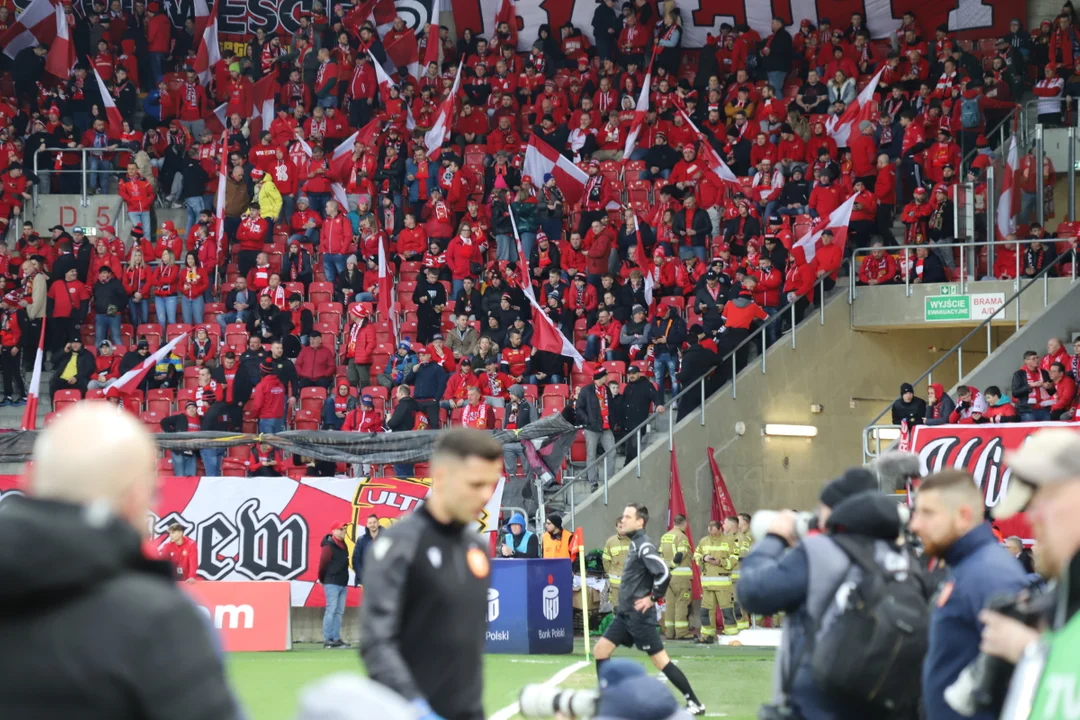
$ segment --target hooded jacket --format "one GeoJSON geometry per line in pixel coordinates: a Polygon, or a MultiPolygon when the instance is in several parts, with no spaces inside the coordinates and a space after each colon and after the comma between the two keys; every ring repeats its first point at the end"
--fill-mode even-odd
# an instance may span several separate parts
{"type": "Polygon", "coordinates": [[[797,659],[798,667],[792,669],[788,702],[795,710],[795,715],[809,720],[855,720],[876,716],[868,709],[825,694],[814,684],[811,667],[811,653],[806,649],[810,631],[819,626],[823,616],[833,607],[834,590],[845,579],[854,580],[859,571],[829,535],[843,534],[872,545],[878,563],[908,562],[908,555],[896,548],[895,541],[902,529],[895,499],[873,491],[856,494],[837,504],[828,521],[828,533],[804,537],[796,547],[789,549],[785,540],[775,535],[764,537],[741,562],[741,574],[737,589],[738,598],[746,612],[757,614],[788,613],[775,666],[773,702],[780,702],[784,671],[797,659]]]}
{"type": "Polygon", "coordinates": [[[325,585],[348,586],[349,555],[344,542],[336,540],[332,534],[328,534],[322,539],[318,575],[319,581],[325,585]]]}
{"type": "Polygon", "coordinates": [[[146,558],[138,532],[120,520],[86,507],[55,501],[11,497],[2,504],[0,527],[0,642],[6,651],[0,654],[0,714],[7,720],[44,720],[76,717],[92,720],[110,720],[127,717],[214,720],[242,717],[225,681],[223,664],[210,627],[201,612],[174,583],[170,562],[146,558]]]}
{"type": "Polygon", "coordinates": [[[932,383],[929,387],[934,389],[937,400],[933,404],[927,403],[926,410],[926,425],[943,425],[949,423],[949,419],[955,408],[955,403],[952,399],[945,391],[943,385],[936,383],[932,383]]]}

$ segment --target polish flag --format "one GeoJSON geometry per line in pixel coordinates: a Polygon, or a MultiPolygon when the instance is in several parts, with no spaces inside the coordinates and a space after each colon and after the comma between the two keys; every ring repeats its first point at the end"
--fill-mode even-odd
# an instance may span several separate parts
{"type": "Polygon", "coordinates": [[[819,218],[810,231],[796,242],[794,247],[803,247],[807,263],[811,262],[814,258],[824,230],[829,229],[833,231],[833,242],[841,249],[845,248],[848,232],[848,227],[857,195],[853,194],[842,204],[833,211],[827,219],[819,218]]]}
{"type": "Polygon", "coordinates": [[[213,75],[213,69],[221,59],[218,32],[218,5],[216,0],[209,15],[202,18],[202,27],[200,31],[200,10],[206,11],[206,0],[195,0],[195,7],[196,37],[201,37],[202,41],[198,47],[194,68],[198,75],[200,83],[204,86],[209,84],[213,75]]]}
{"type": "Polygon", "coordinates": [[[264,129],[269,129],[273,120],[275,112],[274,108],[276,75],[270,74],[256,82],[252,89],[252,96],[253,106],[249,124],[251,137],[258,137],[264,129]]]}
{"type": "Polygon", "coordinates": [[[1016,232],[1017,224],[1017,213],[1019,205],[1019,196],[1015,190],[1016,186],[1015,177],[1018,170],[1018,151],[1015,133],[1013,134],[1004,165],[1002,183],[996,209],[997,216],[996,223],[997,240],[1005,240],[1007,235],[1016,232]]]}
{"type": "Polygon", "coordinates": [[[62,4],[58,4],[55,9],[56,36],[50,46],[46,59],[45,68],[51,74],[64,80],[68,79],[76,62],[76,56],[73,42],[71,41],[68,23],[62,4]]]}
{"type": "Polygon", "coordinates": [[[161,359],[167,357],[172,350],[190,334],[185,332],[161,347],[157,351],[150,355],[138,365],[127,372],[105,391],[106,397],[126,396],[137,389],[142,380],[161,359]]]}
{"type": "Polygon", "coordinates": [[[212,9],[208,6],[206,0],[193,0],[193,14],[194,31],[193,35],[197,38],[202,37],[212,18],[216,19],[217,13],[216,0],[212,9]]]}
{"type": "Polygon", "coordinates": [[[699,130],[682,108],[678,108],[679,112],[682,116],[684,120],[693,130],[697,134],[700,145],[710,168],[719,179],[723,182],[731,183],[735,185],[740,185],[739,180],[712,146],[709,142],[707,137],[699,130]]]}
{"type": "Polygon", "coordinates": [[[388,320],[394,346],[397,344],[398,333],[396,313],[397,301],[392,272],[389,267],[386,250],[386,238],[379,241],[378,252],[378,311],[381,318],[388,320]]]}
{"type": "Polygon", "coordinates": [[[624,148],[623,157],[628,159],[636,148],[636,144],[646,117],[649,107],[652,63],[644,79],[642,88],[636,105],[624,148]]]}
{"type": "Polygon", "coordinates": [[[397,10],[394,0],[365,0],[355,6],[353,10],[344,16],[342,23],[356,35],[364,23],[369,22],[376,27],[378,37],[384,35],[387,29],[392,26],[394,20],[397,15],[397,10]]]}
{"type": "Polygon", "coordinates": [[[450,135],[453,115],[456,108],[457,96],[460,84],[462,68],[466,63],[459,63],[455,79],[449,94],[441,103],[432,127],[425,135],[424,140],[428,155],[432,159],[436,158],[435,152],[440,149],[442,145],[450,135]]]}
{"type": "Polygon", "coordinates": [[[577,204],[582,198],[585,186],[588,181],[588,175],[571,161],[542,140],[534,133],[530,138],[524,158],[522,174],[531,176],[536,187],[542,184],[544,175],[552,173],[558,187],[562,190],[567,207],[577,204]]]}
{"type": "MultiPolygon", "coordinates": [[[[218,182],[216,193],[216,238],[219,263],[224,254],[226,242],[224,227],[224,216],[226,197],[226,189],[228,168],[227,133],[223,132],[221,138],[221,147],[218,182]]],[[[217,277],[217,269],[215,269],[215,277],[217,277]]]]}
{"type": "Polygon", "coordinates": [[[411,30],[399,36],[392,42],[383,46],[388,58],[396,67],[399,73],[406,72],[414,78],[419,78],[419,44],[415,33],[411,30]]]}
{"type": "Polygon", "coordinates": [[[634,218],[635,226],[637,263],[644,276],[643,282],[644,294],[648,307],[650,310],[653,302],[653,292],[655,284],[654,277],[654,264],[652,258],[646,253],[643,242],[640,229],[640,221],[635,213],[634,218]]]}
{"type": "Polygon", "coordinates": [[[3,53],[13,59],[24,49],[44,44],[51,44],[56,37],[57,25],[54,7],[50,0],[32,0],[29,5],[16,15],[15,21],[0,37],[0,46],[4,47],[3,53]]]}
{"type": "MultiPolygon", "coordinates": [[[[349,210],[348,201],[344,186],[348,176],[348,170],[351,163],[353,150],[359,141],[362,133],[366,132],[378,120],[373,120],[368,126],[354,133],[344,140],[334,149],[328,162],[328,175],[332,178],[331,191],[334,199],[339,203],[341,211],[346,214],[349,210]]],[[[305,150],[310,156],[310,150],[305,150]]]]}
{"type": "Polygon", "coordinates": [[[849,138],[853,133],[857,134],[860,123],[865,120],[871,120],[876,89],[885,68],[884,64],[858,95],[856,99],[847,107],[842,115],[838,117],[831,116],[826,128],[829,135],[835,140],[838,147],[847,147],[849,138]]]}
{"type": "Polygon", "coordinates": [[[442,54],[441,50],[442,44],[439,35],[440,21],[439,23],[441,9],[440,4],[440,0],[433,0],[432,5],[430,19],[425,31],[425,52],[422,60],[425,70],[430,63],[434,62],[441,68],[442,54]]]}
{"type": "Polygon", "coordinates": [[[369,50],[368,55],[372,62],[376,73],[380,96],[385,108],[389,100],[391,88],[395,83],[376,58],[369,50]]]}
{"type": "Polygon", "coordinates": [[[521,284],[523,292],[528,295],[534,295],[534,291],[529,266],[529,260],[525,255],[516,223],[516,219],[511,208],[511,193],[507,190],[507,207],[517,247],[517,252],[519,260],[518,265],[520,276],[519,280],[521,284]]]}
{"type": "Polygon", "coordinates": [[[117,138],[122,132],[123,119],[118,109],[115,104],[114,100],[105,83],[95,68],[93,70],[97,84],[105,108],[109,129],[117,138]]]}
{"type": "Polygon", "coordinates": [[[505,22],[509,25],[510,31],[510,44],[516,51],[518,38],[517,25],[517,16],[513,0],[501,0],[499,8],[495,17],[495,24],[496,28],[500,23],[505,22]]]}
{"type": "Polygon", "coordinates": [[[47,317],[43,317],[38,347],[36,352],[32,375],[26,399],[21,427],[23,431],[36,430],[36,422],[42,370],[47,317]]]}

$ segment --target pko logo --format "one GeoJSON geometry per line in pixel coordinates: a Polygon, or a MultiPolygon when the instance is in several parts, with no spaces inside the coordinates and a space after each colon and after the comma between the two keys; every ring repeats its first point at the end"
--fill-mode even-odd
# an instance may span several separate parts
{"type": "Polygon", "coordinates": [[[543,606],[543,615],[549,621],[555,621],[559,614],[559,588],[553,584],[549,584],[542,590],[543,606]]]}
{"type": "Polygon", "coordinates": [[[227,605],[215,605],[212,612],[210,608],[200,605],[199,609],[206,614],[207,618],[211,619],[216,629],[253,629],[255,613],[254,609],[250,604],[236,605],[229,604],[227,605]]]}
{"type": "Polygon", "coordinates": [[[488,601],[487,622],[490,623],[498,619],[500,612],[499,595],[500,595],[498,590],[494,588],[489,588],[487,596],[488,601]]]}

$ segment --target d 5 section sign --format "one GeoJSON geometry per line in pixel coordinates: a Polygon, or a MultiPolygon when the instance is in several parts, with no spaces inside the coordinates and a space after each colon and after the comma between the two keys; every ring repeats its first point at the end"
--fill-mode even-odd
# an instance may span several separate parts
{"type": "MultiPolygon", "coordinates": [[[[919,456],[921,469],[924,475],[951,468],[965,470],[972,474],[983,493],[986,507],[992,508],[1004,497],[1010,481],[1011,472],[1004,464],[1004,452],[1021,447],[1030,435],[1045,427],[1062,427],[1061,423],[1011,423],[1005,424],[916,426],[911,433],[907,449],[919,456]]],[[[1029,543],[1033,537],[1031,528],[1025,516],[1021,514],[995,523],[1006,536],[1017,535],[1029,543]]]]}
{"type": "MultiPolygon", "coordinates": [[[[199,580],[232,582],[269,581],[288,583],[292,606],[325,606],[325,596],[317,580],[321,543],[333,524],[347,522],[346,538],[349,554],[369,515],[376,514],[384,528],[418,507],[429,494],[430,478],[316,478],[160,477],[157,505],[147,519],[148,535],[155,546],[167,541],[167,528],[178,523],[196,544],[198,555],[198,576],[199,580]]],[[[500,482],[477,525],[478,533],[496,529],[504,482],[500,482]]],[[[19,490],[19,476],[0,476],[0,501],[19,490]]],[[[353,587],[351,570],[347,604],[359,605],[361,589],[353,587]]]]}

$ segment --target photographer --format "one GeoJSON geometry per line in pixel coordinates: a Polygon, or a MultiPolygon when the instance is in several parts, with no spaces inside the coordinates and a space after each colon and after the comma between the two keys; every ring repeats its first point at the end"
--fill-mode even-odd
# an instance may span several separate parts
{"type": "Polygon", "coordinates": [[[1005,461],[1012,472],[1006,496],[993,509],[994,518],[1005,519],[1026,508],[1037,539],[1035,558],[1036,568],[1044,577],[1056,579],[1058,583],[1052,597],[1054,607],[1047,615],[1049,632],[1040,639],[1036,630],[1021,622],[998,612],[983,610],[978,617],[983,626],[981,649],[985,654],[1017,664],[1001,718],[1029,717],[1036,720],[1074,716],[1080,670],[1075,653],[1080,644],[1076,577],[1080,575],[1080,528],[1075,519],[1080,503],[1080,436],[1073,429],[1044,429],[1031,436],[1022,449],[1005,453],[1005,461]]]}
{"type": "MultiPolygon", "coordinates": [[[[836,594],[842,584],[860,571],[848,549],[854,545],[873,552],[876,564],[893,568],[908,567],[908,556],[894,544],[902,529],[895,499],[876,492],[877,482],[873,475],[863,469],[852,469],[826,486],[821,493],[821,512],[818,521],[828,532],[814,534],[798,533],[799,516],[789,510],[776,513],[770,520],[765,512],[755,517],[755,536],[760,536],[757,523],[767,523],[766,535],[757,540],[753,551],[743,560],[736,596],[746,613],[765,615],[786,612],[788,616],[776,661],[772,705],[761,708],[760,718],[783,717],[818,719],[883,717],[858,700],[828,692],[817,684],[813,665],[814,646],[821,641],[820,628],[826,628],[837,612],[836,594]]],[[[913,686],[908,704],[913,704],[918,695],[916,669],[913,686]]]]}
{"type": "MultiPolygon", "coordinates": [[[[999,544],[983,514],[984,499],[972,476],[964,471],[946,470],[923,480],[917,492],[910,528],[920,539],[925,553],[945,561],[950,569],[933,602],[927,655],[923,667],[923,702],[926,720],[957,719],[963,717],[946,702],[945,692],[978,654],[981,629],[978,613],[990,598],[1003,594],[1014,595],[1026,585],[1024,573],[1019,563],[999,544]]],[[[986,720],[996,717],[998,713],[987,710],[970,716],[986,720]]]]}

